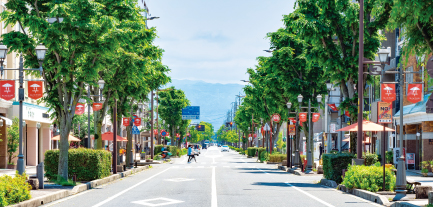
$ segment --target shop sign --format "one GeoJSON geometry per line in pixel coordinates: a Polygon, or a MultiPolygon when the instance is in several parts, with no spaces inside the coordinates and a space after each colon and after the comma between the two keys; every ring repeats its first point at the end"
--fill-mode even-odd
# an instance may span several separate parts
{"type": "Polygon", "coordinates": [[[75,114],[77,115],[81,115],[84,114],[85,108],[85,104],[83,103],[77,103],[75,110],[75,114]]]}
{"type": "Polygon", "coordinates": [[[384,102],[392,102],[396,100],[396,97],[395,84],[381,84],[381,88],[382,100],[384,102]]]}
{"type": "Polygon", "coordinates": [[[392,123],[392,103],[386,102],[378,102],[378,123],[392,123]]]}
{"type": "Polygon", "coordinates": [[[28,81],[28,97],[36,100],[37,99],[41,98],[43,95],[43,81],[28,81]]]}
{"type": "Polygon", "coordinates": [[[422,100],[422,84],[408,84],[408,87],[407,100],[413,103],[416,103],[422,100]]]}
{"type": "Polygon", "coordinates": [[[11,80],[1,80],[0,83],[0,98],[1,98],[8,101],[14,98],[15,96],[15,81],[11,80]]]}

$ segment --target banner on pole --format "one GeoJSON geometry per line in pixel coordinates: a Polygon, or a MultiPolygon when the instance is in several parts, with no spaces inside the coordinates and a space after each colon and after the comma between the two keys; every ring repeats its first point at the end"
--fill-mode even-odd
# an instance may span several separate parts
{"type": "Polygon", "coordinates": [[[28,97],[36,100],[37,99],[41,98],[43,95],[43,81],[28,81],[28,97]]]}
{"type": "Polygon", "coordinates": [[[124,118],[123,117],[122,122],[124,126],[129,126],[130,120],[130,118],[124,118]]]}
{"type": "Polygon", "coordinates": [[[408,87],[407,100],[413,103],[416,103],[422,100],[422,84],[408,84],[408,87]]]}
{"type": "Polygon", "coordinates": [[[15,81],[11,80],[1,80],[0,83],[1,88],[0,91],[0,97],[3,99],[8,101],[14,98],[15,98],[15,81]]]}
{"type": "Polygon", "coordinates": [[[378,123],[392,123],[392,103],[386,102],[378,102],[378,123]]]}
{"type": "Polygon", "coordinates": [[[307,113],[299,113],[299,116],[300,122],[306,122],[307,120],[307,113]]]}
{"type": "Polygon", "coordinates": [[[141,118],[134,118],[134,125],[137,126],[141,126],[141,118]]]}
{"type": "Polygon", "coordinates": [[[313,113],[312,122],[317,122],[318,121],[320,117],[320,113],[313,113]]]}
{"type": "Polygon", "coordinates": [[[83,103],[77,103],[75,110],[75,114],[77,115],[81,115],[84,114],[85,110],[85,104],[83,103]]]}
{"type": "Polygon", "coordinates": [[[396,97],[395,84],[381,84],[381,88],[382,100],[384,102],[392,102],[396,100],[396,97]]]}
{"type": "Polygon", "coordinates": [[[296,130],[295,125],[289,125],[289,135],[293,135],[292,136],[296,135],[296,130]]]}
{"type": "Polygon", "coordinates": [[[98,111],[102,109],[103,104],[101,103],[93,103],[93,107],[92,105],[93,111],[98,111]]]}

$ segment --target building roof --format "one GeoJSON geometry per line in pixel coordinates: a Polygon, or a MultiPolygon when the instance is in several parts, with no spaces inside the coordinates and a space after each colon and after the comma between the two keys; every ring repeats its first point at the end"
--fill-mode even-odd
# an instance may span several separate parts
{"type": "MultiPolygon", "coordinates": [[[[423,101],[418,102],[418,103],[407,105],[403,107],[403,116],[405,115],[417,113],[422,112],[426,113],[426,104],[431,94],[426,94],[428,95],[424,95],[423,101]]],[[[400,111],[397,111],[394,117],[399,117],[400,115],[400,111]]]]}

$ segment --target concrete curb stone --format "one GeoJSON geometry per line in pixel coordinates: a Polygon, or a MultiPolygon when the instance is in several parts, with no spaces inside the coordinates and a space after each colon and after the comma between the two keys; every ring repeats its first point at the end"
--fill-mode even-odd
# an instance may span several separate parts
{"type": "Polygon", "coordinates": [[[333,188],[337,188],[338,185],[337,184],[335,181],[326,179],[321,179],[321,181],[319,182],[322,186],[323,185],[333,188]]]}
{"type": "Polygon", "coordinates": [[[401,202],[399,201],[394,203],[390,206],[393,207],[419,207],[419,205],[412,204],[407,202],[401,202]]]}
{"type": "Polygon", "coordinates": [[[149,165],[145,166],[139,167],[123,172],[100,179],[91,181],[86,183],[75,186],[72,190],[68,191],[69,190],[63,190],[50,194],[39,197],[33,198],[29,200],[18,203],[9,207],[29,207],[40,206],[60,199],[91,189],[96,187],[113,181],[121,178],[129,176],[135,173],[140,172],[144,170],[149,169],[149,165]]]}
{"type": "MultiPolygon", "coordinates": [[[[355,195],[356,196],[373,202],[386,206],[391,206],[391,203],[385,196],[375,193],[365,190],[359,189],[349,189],[343,185],[341,184],[339,185],[338,185],[337,189],[344,192],[355,195]]],[[[320,181],[325,180],[327,179],[323,179],[320,181]]],[[[331,179],[331,181],[335,183],[335,181],[332,181],[331,179]]]]}

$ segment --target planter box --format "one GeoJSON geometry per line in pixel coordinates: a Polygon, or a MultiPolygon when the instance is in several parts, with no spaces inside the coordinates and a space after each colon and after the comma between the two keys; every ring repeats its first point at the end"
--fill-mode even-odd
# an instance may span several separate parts
{"type": "Polygon", "coordinates": [[[16,169],[16,165],[13,165],[7,164],[7,169],[16,169]]]}

